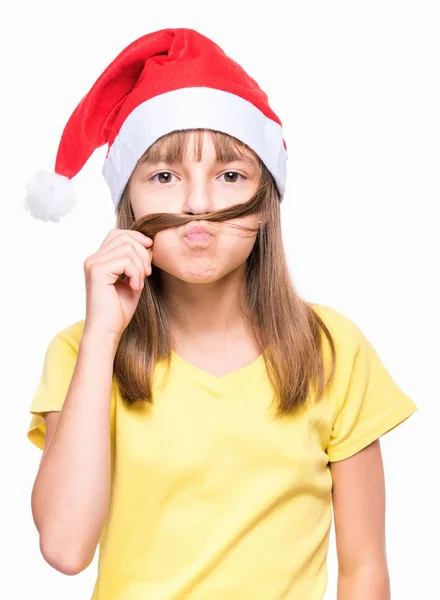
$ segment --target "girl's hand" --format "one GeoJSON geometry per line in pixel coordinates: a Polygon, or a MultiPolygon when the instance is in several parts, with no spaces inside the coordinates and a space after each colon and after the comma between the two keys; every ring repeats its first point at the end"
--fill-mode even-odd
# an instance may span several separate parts
{"type": "Polygon", "coordinates": [[[138,231],[114,228],[110,231],[101,245],[98,251],[85,259],[84,266],[86,289],[86,315],[85,326],[87,330],[107,334],[119,338],[129,323],[136,309],[143,288],[145,277],[151,275],[152,269],[151,265],[153,240],[138,231]],[[127,275],[126,279],[120,281],[120,275],[127,275]]]}

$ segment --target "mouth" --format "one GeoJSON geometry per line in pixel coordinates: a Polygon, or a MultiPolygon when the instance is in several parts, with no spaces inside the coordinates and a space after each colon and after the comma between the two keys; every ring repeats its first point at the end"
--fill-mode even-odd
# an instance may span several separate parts
{"type": "Polygon", "coordinates": [[[211,240],[213,236],[212,236],[211,232],[202,226],[197,224],[190,224],[183,237],[188,241],[194,243],[205,243],[211,240]]]}

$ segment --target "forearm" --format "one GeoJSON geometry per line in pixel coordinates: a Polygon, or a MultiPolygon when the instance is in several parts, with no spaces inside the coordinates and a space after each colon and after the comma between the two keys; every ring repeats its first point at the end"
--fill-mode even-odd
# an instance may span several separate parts
{"type": "Polygon", "coordinates": [[[114,356],[118,345],[111,340],[84,332],[79,348],[77,361],[70,386],[50,445],[41,462],[32,493],[32,509],[35,523],[40,535],[40,547],[45,558],[55,568],[76,569],[86,561],[92,560],[108,510],[110,491],[110,407],[114,356]]]}
{"type": "Polygon", "coordinates": [[[369,567],[360,569],[349,575],[345,575],[340,572],[338,575],[337,600],[390,600],[390,585],[389,574],[387,568],[379,567],[369,567]]]}

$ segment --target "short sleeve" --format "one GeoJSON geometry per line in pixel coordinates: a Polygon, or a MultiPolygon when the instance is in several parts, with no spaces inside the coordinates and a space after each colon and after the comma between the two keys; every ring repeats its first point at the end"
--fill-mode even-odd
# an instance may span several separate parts
{"type": "Polygon", "coordinates": [[[72,331],[76,331],[77,327],[73,326],[58,333],[52,338],[46,350],[42,372],[38,385],[30,406],[29,412],[33,415],[30,424],[27,434],[28,439],[38,448],[43,449],[46,429],[43,413],[47,411],[61,411],[67,394],[76,364],[79,343],[72,331]]]}
{"type": "Polygon", "coordinates": [[[351,326],[344,330],[349,333],[350,338],[345,347],[343,341],[339,344],[341,353],[345,384],[339,388],[339,394],[327,452],[330,462],[342,460],[355,454],[404,421],[418,409],[415,403],[398,385],[393,379],[370,342],[360,329],[352,321],[348,321],[351,326]]]}

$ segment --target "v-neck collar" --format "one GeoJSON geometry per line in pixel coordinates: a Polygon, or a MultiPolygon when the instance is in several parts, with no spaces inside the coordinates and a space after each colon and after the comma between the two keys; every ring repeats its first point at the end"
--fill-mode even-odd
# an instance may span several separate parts
{"type": "Polygon", "coordinates": [[[253,375],[262,372],[265,368],[265,363],[263,354],[261,354],[250,364],[222,376],[218,377],[193,365],[184,359],[173,350],[171,350],[171,362],[181,369],[185,370],[187,373],[200,382],[212,389],[218,391],[226,387],[245,381],[253,375]]]}

